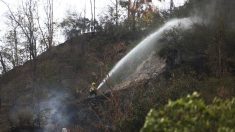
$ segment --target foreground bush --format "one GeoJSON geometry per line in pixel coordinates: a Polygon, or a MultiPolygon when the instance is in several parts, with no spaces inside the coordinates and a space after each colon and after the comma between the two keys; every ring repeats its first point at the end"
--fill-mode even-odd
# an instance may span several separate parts
{"type": "Polygon", "coordinates": [[[209,105],[206,105],[203,99],[200,98],[198,93],[194,93],[184,98],[179,99],[175,101],[169,101],[167,105],[159,110],[151,109],[146,118],[145,124],[141,131],[144,132],[162,131],[173,132],[171,131],[178,132],[200,132],[214,131],[225,132],[235,132],[235,98],[228,100],[214,99],[213,103],[209,105]]]}

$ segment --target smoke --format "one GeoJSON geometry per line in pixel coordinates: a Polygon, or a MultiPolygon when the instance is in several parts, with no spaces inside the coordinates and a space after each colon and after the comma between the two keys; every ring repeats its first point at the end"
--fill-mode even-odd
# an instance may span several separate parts
{"type": "Polygon", "coordinates": [[[48,95],[48,99],[44,101],[40,102],[41,114],[41,115],[45,117],[45,118],[41,120],[44,121],[45,131],[49,131],[57,129],[61,130],[61,128],[67,126],[65,125],[69,124],[69,121],[66,110],[66,101],[69,97],[69,94],[64,92],[53,91],[48,95]]]}
{"type": "Polygon", "coordinates": [[[182,11],[186,12],[188,11],[192,12],[190,14],[191,17],[196,17],[200,18],[203,22],[204,23],[208,25],[212,25],[218,21],[218,19],[223,19],[225,23],[225,25],[229,25],[233,24],[234,26],[234,22],[235,20],[233,16],[234,16],[235,6],[235,1],[233,0],[188,0],[185,5],[185,9],[187,9],[182,11]]]}
{"type": "Polygon", "coordinates": [[[10,127],[15,127],[19,129],[26,127],[31,128],[39,128],[39,127],[43,128],[45,132],[60,131],[63,127],[67,126],[70,122],[69,123],[68,109],[67,107],[69,98],[71,98],[70,94],[68,92],[64,91],[58,91],[50,90],[52,91],[47,91],[46,95],[37,103],[32,103],[32,100],[28,102],[20,102],[14,105],[11,109],[9,117],[12,126],[10,127]]]}

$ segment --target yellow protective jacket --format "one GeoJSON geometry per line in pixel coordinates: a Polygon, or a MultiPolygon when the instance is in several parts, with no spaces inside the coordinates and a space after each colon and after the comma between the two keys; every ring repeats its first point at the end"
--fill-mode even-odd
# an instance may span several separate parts
{"type": "Polygon", "coordinates": [[[93,84],[90,89],[90,92],[95,91],[96,91],[96,88],[93,84]]]}

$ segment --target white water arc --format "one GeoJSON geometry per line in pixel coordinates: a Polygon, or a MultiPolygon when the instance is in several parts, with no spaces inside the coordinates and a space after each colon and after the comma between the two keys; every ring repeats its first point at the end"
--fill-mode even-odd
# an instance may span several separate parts
{"type": "Polygon", "coordinates": [[[190,18],[183,18],[181,19],[175,19],[171,20],[165,24],[155,32],[152,34],[151,34],[142,41],[135,47],[117,63],[103,80],[98,87],[99,90],[110,78],[111,81],[115,81],[114,77],[115,78],[121,79],[119,78],[124,79],[126,78],[122,76],[124,75],[122,74],[126,74],[127,77],[131,72],[128,73],[128,71],[130,71],[134,72],[136,69],[138,65],[139,65],[146,59],[150,56],[152,52],[156,51],[156,50],[160,44],[157,42],[162,36],[164,32],[165,31],[169,30],[174,27],[185,29],[189,28],[192,24],[192,22],[190,18]]]}

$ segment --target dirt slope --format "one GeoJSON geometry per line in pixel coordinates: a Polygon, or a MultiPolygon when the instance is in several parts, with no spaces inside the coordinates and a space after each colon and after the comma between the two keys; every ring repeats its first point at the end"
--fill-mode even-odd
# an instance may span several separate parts
{"type": "MultiPolygon", "coordinates": [[[[0,126],[6,126],[3,128],[16,127],[20,125],[19,119],[22,114],[22,111],[34,111],[35,107],[42,113],[46,113],[48,118],[41,123],[48,128],[58,128],[67,127],[83,129],[90,131],[97,129],[97,125],[103,121],[97,117],[94,111],[97,107],[103,106],[107,100],[106,96],[99,96],[93,99],[87,99],[89,87],[92,81],[100,82],[105,76],[113,65],[127,53],[128,49],[128,42],[118,41],[98,41],[96,40],[108,39],[102,36],[93,36],[89,34],[85,36],[70,40],[40,55],[37,60],[36,74],[32,75],[33,68],[31,61],[10,71],[0,79],[1,97],[2,105],[6,107],[0,111],[0,126]],[[32,95],[32,94],[36,88],[36,95],[32,96],[32,95]],[[33,76],[36,76],[36,80],[33,80],[33,76]],[[36,100],[40,101],[35,103],[36,100]],[[93,102],[99,102],[97,104],[93,102]]],[[[121,84],[112,88],[116,90],[127,89],[140,84],[156,76],[162,72],[165,65],[164,61],[154,55],[140,65],[137,71],[121,84]]],[[[27,115],[26,125],[35,124],[35,118],[27,115]]],[[[106,128],[112,127],[107,124],[106,128]]],[[[107,92],[106,90],[102,91],[100,93],[107,92]]]]}

